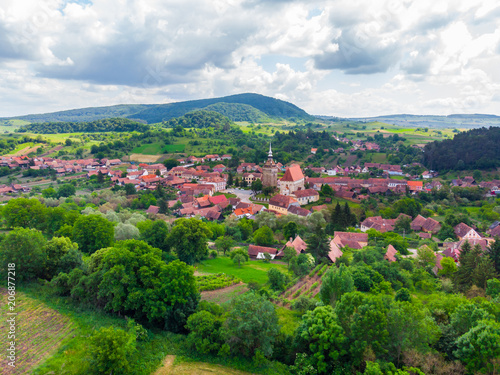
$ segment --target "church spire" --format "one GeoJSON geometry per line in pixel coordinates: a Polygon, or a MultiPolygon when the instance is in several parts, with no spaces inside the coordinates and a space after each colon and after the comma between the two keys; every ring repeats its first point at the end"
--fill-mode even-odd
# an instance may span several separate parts
{"type": "Polygon", "coordinates": [[[269,151],[268,155],[268,159],[272,159],[273,154],[272,156],[271,142],[270,143],[269,151]]]}

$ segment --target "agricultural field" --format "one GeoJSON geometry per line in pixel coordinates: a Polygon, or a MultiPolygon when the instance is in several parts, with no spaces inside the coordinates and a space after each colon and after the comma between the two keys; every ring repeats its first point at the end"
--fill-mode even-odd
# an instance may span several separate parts
{"type": "MultiPolygon", "coordinates": [[[[313,298],[318,294],[321,286],[321,278],[323,274],[327,271],[328,265],[320,264],[315,268],[306,276],[305,276],[296,283],[288,288],[282,293],[282,297],[289,301],[292,301],[302,296],[313,298]]],[[[284,306],[289,306],[286,302],[284,306]]]]}
{"type": "MultiPolygon", "coordinates": [[[[4,372],[2,374],[23,374],[30,373],[33,369],[58,350],[59,346],[66,342],[73,337],[77,326],[68,317],[49,307],[37,300],[29,297],[25,294],[18,291],[16,295],[16,325],[17,359],[15,370],[11,370],[4,355],[0,356],[0,366],[4,372]]],[[[8,295],[6,289],[2,289],[0,292],[2,300],[1,308],[4,318],[8,310],[7,299],[8,295]]],[[[6,333],[8,329],[6,319],[0,320],[0,330],[6,333]]]]}
{"type": "Polygon", "coordinates": [[[178,361],[175,355],[168,355],[165,359],[162,365],[153,375],[181,375],[204,374],[236,375],[250,375],[250,373],[228,368],[220,365],[201,362],[194,362],[178,361]]]}
{"type": "Polygon", "coordinates": [[[196,279],[200,292],[216,290],[226,288],[235,284],[241,283],[241,280],[233,275],[227,275],[223,273],[219,273],[217,274],[206,275],[198,276],[196,279]]]}
{"type": "Polygon", "coordinates": [[[219,258],[205,260],[197,265],[197,270],[202,273],[224,273],[228,275],[233,275],[246,283],[250,281],[255,281],[261,284],[267,283],[267,271],[271,268],[277,268],[281,271],[286,273],[288,272],[286,264],[280,262],[266,263],[262,261],[251,261],[244,263],[240,268],[228,257],[217,257],[219,258]]]}

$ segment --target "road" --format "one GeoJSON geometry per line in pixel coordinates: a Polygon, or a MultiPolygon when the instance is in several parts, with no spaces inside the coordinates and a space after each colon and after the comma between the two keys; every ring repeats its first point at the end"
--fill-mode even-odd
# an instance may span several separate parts
{"type": "Polygon", "coordinates": [[[241,190],[237,188],[232,188],[224,191],[223,192],[227,193],[231,193],[236,195],[242,202],[248,203],[252,203],[249,198],[252,196],[253,196],[253,191],[249,190],[241,190]]]}

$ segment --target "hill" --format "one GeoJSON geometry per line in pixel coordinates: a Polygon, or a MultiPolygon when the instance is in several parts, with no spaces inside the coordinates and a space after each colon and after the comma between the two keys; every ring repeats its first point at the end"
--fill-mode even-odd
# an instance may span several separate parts
{"type": "Polygon", "coordinates": [[[148,122],[153,123],[164,121],[181,116],[193,110],[202,109],[210,105],[221,103],[228,103],[245,104],[253,107],[269,116],[289,119],[294,118],[308,120],[314,119],[314,117],[308,114],[303,110],[296,106],[288,102],[257,94],[246,93],[219,98],[196,100],[174,103],[160,105],[146,109],[133,115],[127,117],[148,122]]]}
{"type": "MultiPolygon", "coordinates": [[[[446,116],[424,115],[419,115],[400,114],[394,115],[363,118],[351,118],[350,120],[365,122],[381,122],[406,127],[420,127],[443,128],[478,128],[486,126],[500,126],[500,116],[483,114],[454,114],[446,116]]],[[[330,118],[322,116],[323,119],[336,119],[334,118],[330,118]]]]}
{"type": "Polygon", "coordinates": [[[154,105],[143,105],[118,105],[102,107],[93,107],[69,110],[43,114],[33,114],[22,116],[7,118],[0,118],[0,121],[5,122],[14,119],[23,120],[31,123],[50,122],[64,121],[65,122],[84,122],[93,121],[106,118],[125,117],[143,110],[154,105]]]}
{"type": "Polygon", "coordinates": [[[246,104],[236,103],[218,103],[207,106],[203,109],[206,110],[217,112],[227,117],[233,121],[240,122],[259,123],[264,122],[268,122],[272,120],[270,117],[263,112],[251,106],[246,104]]]}
{"type": "Polygon", "coordinates": [[[182,116],[194,110],[205,109],[209,106],[216,106],[208,109],[218,112],[229,117],[234,121],[245,121],[254,122],[258,119],[268,120],[265,116],[289,119],[293,118],[310,121],[315,118],[291,103],[262,95],[246,93],[218,98],[196,100],[156,105],[120,105],[104,107],[94,107],[43,114],[30,115],[5,118],[0,118],[0,123],[7,125],[11,124],[13,120],[23,120],[31,123],[65,121],[74,122],[86,122],[115,117],[125,118],[150,123],[156,123],[182,116]]]}
{"type": "Polygon", "coordinates": [[[202,110],[195,110],[197,111],[190,112],[180,117],[172,119],[164,123],[165,126],[173,128],[179,125],[185,128],[206,128],[211,127],[217,129],[221,128],[225,131],[229,131],[230,126],[234,124],[229,118],[219,113],[214,111],[202,110]]]}
{"type": "Polygon", "coordinates": [[[437,141],[427,144],[424,149],[424,164],[430,169],[441,170],[486,169],[500,166],[500,128],[496,127],[475,129],[465,132],[457,134],[452,140],[437,141]]]}
{"type": "Polygon", "coordinates": [[[149,126],[138,122],[123,118],[112,118],[86,122],[53,122],[35,123],[22,126],[16,131],[21,132],[25,132],[49,134],[82,132],[127,132],[136,131],[143,132],[148,130],[149,126]]]}

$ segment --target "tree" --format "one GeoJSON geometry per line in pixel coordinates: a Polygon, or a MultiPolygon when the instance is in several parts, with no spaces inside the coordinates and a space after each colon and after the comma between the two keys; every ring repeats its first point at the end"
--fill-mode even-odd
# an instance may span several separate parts
{"type": "Polygon", "coordinates": [[[16,227],[29,228],[38,228],[43,224],[46,208],[36,199],[17,198],[9,200],[3,209],[3,216],[6,222],[6,226],[12,228],[16,227]]]}
{"type": "Polygon", "coordinates": [[[473,284],[483,289],[486,289],[488,279],[489,280],[498,277],[497,271],[496,273],[494,263],[488,254],[484,254],[480,258],[475,269],[472,274],[472,280],[473,284]]]}
{"type": "Polygon", "coordinates": [[[402,302],[411,302],[411,295],[410,291],[406,288],[400,288],[396,293],[395,297],[395,301],[402,302]]]}
{"type": "Polygon", "coordinates": [[[114,228],[114,237],[116,241],[131,239],[138,239],[140,235],[139,229],[133,225],[132,224],[124,223],[118,223],[114,228]]]}
{"type": "Polygon", "coordinates": [[[57,192],[57,196],[60,198],[61,197],[69,197],[75,195],[76,191],[76,189],[74,185],[70,184],[65,184],[61,186],[60,186],[57,192]]]}
{"type": "Polygon", "coordinates": [[[306,312],[299,327],[296,332],[296,338],[300,348],[304,348],[311,358],[311,363],[317,370],[319,374],[332,373],[334,364],[341,362],[341,358],[347,354],[344,348],[347,340],[342,329],[338,323],[336,315],[331,306],[320,306],[311,311],[306,312]]]}
{"type": "Polygon", "coordinates": [[[40,231],[34,229],[20,228],[16,228],[7,234],[1,243],[0,250],[0,268],[2,275],[7,276],[7,270],[10,264],[15,264],[15,279],[19,282],[27,281],[44,275],[45,267],[47,260],[47,254],[45,249],[46,241],[44,237],[40,231]]]}
{"type": "Polygon", "coordinates": [[[411,232],[411,222],[412,222],[411,218],[403,216],[395,222],[394,231],[398,233],[402,233],[403,231],[407,234],[411,232]]]}
{"type": "Polygon", "coordinates": [[[293,221],[291,221],[284,225],[282,229],[284,238],[287,240],[291,238],[295,238],[295,237],[298,232],[298,224],[293,221]]]}
{"type": "Polygon", "coordinates": [[[93,369],[99,374],[126,374],[130,373],[130,368],[128,360],[132,354],[136,352],[136,338],[133,334],[112,326],[110,327],[104,327],[94,333],[90,339],[89,356],[93,369]]]}
{"type": "Polygon", "coordinates": [[[169,232],[168,231],[168,227],[165,221],[161,220],[156,220],[149,223],[150,224],[145,226],[141,232],[140,239],[146,242],[151,246],[159,249],[165,252],[169,252],[169,246],[167,240],[169,232]]]}
{"type": "Polygon", "coordinates": [[[492,297],[493,298],[495,298],[500,295],[500,280],[496,278],[495,278],[487,281],[487,283],[486,294],[492,297]]]}
{"type": "Polygon", "coordinates": [[[452,277],[453,275],[457,270],[457,266],[453,258],[449,257],[444,257],[440,262],[442,269],[438,271],[438,275],[445,277],[452,277]]]}
{"type": "Polygon", "coordinates": [[[292,247],[287,246],[285,248],[283,252],[284,252],[283,260],[287,262],[287,267],[290,268],[290,262],[293,258],[297,256],[297,251],[292,247]]]}
{"type": "Polygon", "coordinates": [[[471,329],[479,324],[480,321],[485,320],[494,320],[495,318],[488,312],[484,309],[479,307],[474,304],[469,303],[465,303],[458,306],[450,316],[450,325],[453,329],[457,337],[462,335],[466,333],[471,329]]]}
{"type": "Polygon", "coordinates": [[[171,159],[165,159],[163,163],[168,170],[169,170],[179,165],[179,164],[178,160],[170,158],[171,159]]]}
{"type": "Polygon", "coordinates": [[[262,227],[255,231],[253,235],[253,239],[256,244],[260,246],[268,246],[273,244],[274,242],[274,238],[272,230],[267,226],[262,226],[262,227]]]}
{"type": "Polygon", "coordinates": [[[226,253],[228,251],[234,246],[235,242],[231,236],[220,236],[222,237],[218,237],[215,241],[215,245],[218,250],[223,252],[224,256],[226,253]]]}
{"type": "Polygon", "coordinates": [[[251,185],[251,190],[255,192],[253,193],[257,193],[257,192],[262,190],[263,188],[262,181],[259,179],[257,179],[253,181],[251,185]]]}
{"type": "Polygon", "coordinates": [[[326,258],[329,254],[330,248],[328,237],[325,231],[321,229],[317,229],[308,237],[307,242],[307,252],[311,254],[316,260],[318,263],[322,258],[326,258]]]}
{"type": "Polygon", "coordinates": [[[233,299],[227,319],[225,323],[226,341],[232,352],[240,353],[251,358],[258,349],[267,357],[271,356],[273,352],[273,345],[279,332],[278,318],[273,304],[262,296],[251,293],[247,293],[238,296],[233,299]]]}
{"type": "Polygon", "coordinates": [[[500,323],[492,321],[483,321],[456,340],[458,349],[454,353],[462,362],[470,372],[478,372],[490,374],[495,374],[498,369],[498,358],[500,358],[500,323]]]}
{"type": "Polygon", "coordinates": [[[135,188],[134,184],[128,183],[124,185],[125,189],[126,195],[133,195],[137,194],[136,188],[135,188]]]}
{"type": "Polygon", "coordinates": [[[207,240],[212,235],[206,224],[199,220],[193,218],[189,219],[182,218],[177,220],[168,237],[168,242],[172,248],[174,248],[180,260],[188,264],[192,264],[195,262],[200,260],[208,254],[207,240]]]}
{"type": "Polygon", "coordinates": [[[498,273],[500,273],[500,238],[498,235],[496,238],[495,236],[495,241],[490,245],[487,251],[489,255],[493,261],[495,265],[495,268],[498,273]]]}
{"type": "Polygon", "coordinates": [[[80,249],[82,252],[91,254],[100,249],[111,246],[113,244],[114,234],[114,229],[113,224],[101,216],[93,214],[93,215],[80,216],[76,221],[74,225],[72,239],[78,244],[80,249]]]}
{"type": "Polygon", "coordinates": [[[92,255],[89,264],[89,276],[81,278],[78,285],[72,290],[71,295],[95,303],[104,305],[105,310],[128,315],[140,321],[147,321],[152,325],[174,331],[182,331],[189,315],[195,312],[199,297],[193,268],[178,260],[173,261],[167,264],[162,260],[162,251],[138,240],[126,240],[117,242],[113,247],[100,250],[92,255]],[[77,290],[81,290],[79,296],[77,290]]]}
{"type": "Polygon", "coordinates": [[[78,250],[78,245],[72,242],[69,238],[65,237],[55,237],[48,241],[45,246],[45,250],[47,257],[44,274],[46,278],[50,279],[58,273],[59,268],[59,264],[62,258],[67,255],[70,250],[78,250]]]}
{"type": "Polygon", "coordinates": [[[57,193],[55,189],[53,187],[49,187],[41,191],[43,197],[46,198],[55,198],[57,197],[57,193]]]}
{"type": "Polygon", "coordinates": [[[476,245],[472,250],[469,250],[471,247],[467,240],[462,246],[462,247],[459,259],[460,263],[460,266],[457,271],[454,275],[454,282],[457,287],[460,291],[464,292],[470,288],[473,284],[473,274],[480,260],[481,255],[482,251],[480,246],[476,245]]]}
{"type": "Polygon", "coordinates": [[[341,264],[339,268],[335,267],[331,267],[323,276],[319,294],[322,302],[326,305],[335,306],[336,301],[344,294],[354,291],[354,282],[351,273],[347,267],[341,264]]]}
{"type": "Polygon", "coordinates": [[[247,252],[244,250],[240,248],[238,249],[236,249],[231,252],[230,253],[230,257],[236,265],[237,263],[239,267],[245,262],[249,260],[249,256],[247,252]]]}
{"type": "Polygon", "coordinates": [[[321,192],[323,196],[328,197],[332,197],[334,196],[334,192],[331,186],[327,184],[322,184],[321,188],[321,192]]]}
{"type": "Polygon", "coordinates": [[[454,239],[456,239],[456,235],[455,234],[454,229],[451,225],[444,223],[441,227],[437,235],[437,236],[440,240],[444,241],[449,238],[454,239]]]}
{"type": "Polygon", "coordinates": [[[429,266],[432,267],[435,265],[436,256],[434,251],[426,245],[423,245],[417,249],[417,263],[420,267],[425,268],[429,266]]]}
{"type": "Polygon", "coordinates": [[[272,289],[278,291],[283,291],[285,288],[285,284],[286,286],[287,279],[286,275],[276,268],[273,267],[267,271],[267,275],[268,277],[269,283],[272,289]]]}
{"type": "Polygon", "coordinates": [[[399,200],[393,204],[393,209],[396,214],[401,213],[403,213],[413,217],[415,217],[419,214],[420,214],[422,208],[422,204],[418,202],[413,198],[404,198],[400,200],[399,200]]]}
{"type": "Polygon", "coordinates": [[[221,349],[224,344],[224,335],[223,324],[226,318],[222,315],[222,311],[214,314],[212,311],[202,310],[191,315],[187,321],[186,327],[190,332],[188,337],[188,341],[198,352],[205,353],[209,353],[211,352],[216,354],[221,351],[221,349]]]}

